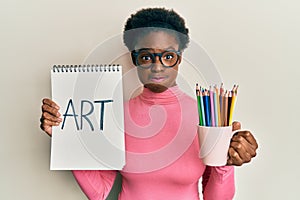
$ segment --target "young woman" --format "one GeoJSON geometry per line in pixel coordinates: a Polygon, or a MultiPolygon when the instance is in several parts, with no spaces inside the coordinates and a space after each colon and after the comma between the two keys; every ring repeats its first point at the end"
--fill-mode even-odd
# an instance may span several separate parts
{"type": "MultiPolygon", "coordinates": [[[[226,166],[218,167],[205,166],[199,157],[199,148],[196,125],[198,124],[197,106],[196,101],[181,91],[176,83],[179,65],[181,63],[183,50],[187,47],[189,41],[188,30],[183,19],[174,11],[161,8],[150,8],[140,10],[129,18],[126,23],[124,33],[124,42],[131,53],[133,63],[137,68],[138,76],[144,88],[141,94],[125,103],[125,130],[126,152],[126,164],[120,172],[122,176],[122,189],[119,196],[120,200],[147,200],[151,199],[193,200],[199,199],[198,182],[202,176],[203,199],[232,199],[235,191],[234,180],[234,165],[241,165],[249,161],[256,155],[257,144],[251,132],[242,131],[233,136],[228,153],[228,161],[226,166]]],[[[89,199],[105,199],[108,195],[114,182],[117,171],[83,170],[73,172],[74,176],[82,189],[89,199]]],[[[61,121],[58,104],[49,99],[43,99],[41,123],[41,127],[47,134],[51,135],[52,127],[59,125],[61,121]]],[[[233,122],[233,130],[240,129],[241,125],[237,122],[233,122]]]]}

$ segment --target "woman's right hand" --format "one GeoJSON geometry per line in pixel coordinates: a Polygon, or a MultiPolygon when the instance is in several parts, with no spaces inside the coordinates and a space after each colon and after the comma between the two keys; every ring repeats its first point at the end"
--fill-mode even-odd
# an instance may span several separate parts
{"type": "Polygon", "coordinates": [[[51,99],[45,98],[42,101],[42,115],[40,119],[41,125],[40,123],[40,128],[44,131],[50,136],[52,135],[52,126],[58,126],[62,121],[61,117],[60,119],[61,114],[59,112],[60,107],[53,101],[51,99]]]}

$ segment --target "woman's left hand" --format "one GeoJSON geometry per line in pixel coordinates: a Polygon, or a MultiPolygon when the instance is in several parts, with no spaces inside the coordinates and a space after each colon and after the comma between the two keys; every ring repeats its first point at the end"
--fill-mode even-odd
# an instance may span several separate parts
{"type": "MultiPolygon", "coordinates": [[[[256,151],[258,147],[258,145],[254,137],[251,132],[247,131],[240,131],[235,134],[232,138],[230,144],[229,150],[228,151],[228,155],[229,157],[227,161],[227,165],[232,165],[241,166],[242,164],[250,162],[252,158],[256,156],[256,151]]],[[[241,124],[238,122],[233,122],[233,131],[241,129],[241,124]]]]}

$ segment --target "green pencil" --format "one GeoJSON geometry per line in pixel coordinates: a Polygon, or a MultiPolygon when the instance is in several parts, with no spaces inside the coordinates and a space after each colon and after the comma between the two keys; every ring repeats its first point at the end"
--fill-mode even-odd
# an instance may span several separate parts
{"type": "Polygon", "coordinates": [[[198,109],[199,121],[199,125],[202,126],[203,126],[203,118],[201,108],[201,99],[200,94],[201,90],[199,89],[198,82],[196,85],[196,91],[197,101],[198,109]]]}

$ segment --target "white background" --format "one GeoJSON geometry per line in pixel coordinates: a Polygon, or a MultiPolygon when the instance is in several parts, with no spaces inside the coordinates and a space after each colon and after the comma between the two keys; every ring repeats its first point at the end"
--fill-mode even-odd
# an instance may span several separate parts
{"type": "Polygon", "coordinates": [[[52,64],[67,63],[81,63],[92,49],[112,36],[121,33],[126,19],[139,8],[153,6],[164,6],[174,9],[184,17],[191,32],[192,40],[202,45],[218,67],[224,82],[228,87],[238,82],[240,86],[235,118],[242,122],[244,128],[250,128],[257,138],[259,145],[258,155],[252,162],[236,169],[236,181],[237,189],[235,200],[266,199],[299,199],[299,143],[300,135],[298,127],[300,89],[299,85],[300,65],[299,57],[300,47],[300,2],[295,0],[263,0],[241,1],[236,0],[218,1],[176,1],[121,1],[111,0],[107,1],[41,0],[1,0],[0,21],[1,26],[0,37],[1,66],[0,79],[1,97],[0,104],[1,108],[0,173],[0,199],[73,199],[86,199],[69,171],[49,171],[50,147],[50,138],[39,129],[41,98],[50,96],[50,68],[52,64]]]}

